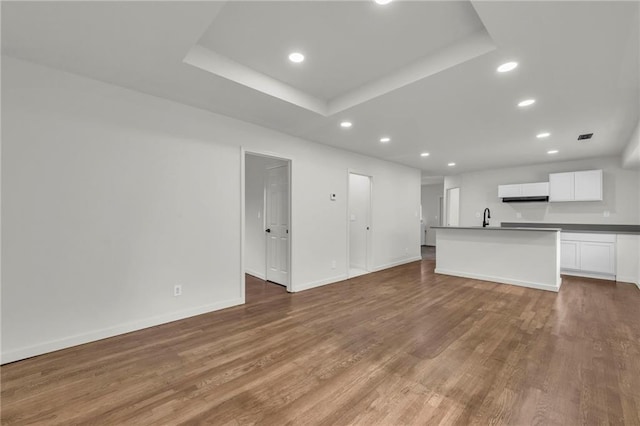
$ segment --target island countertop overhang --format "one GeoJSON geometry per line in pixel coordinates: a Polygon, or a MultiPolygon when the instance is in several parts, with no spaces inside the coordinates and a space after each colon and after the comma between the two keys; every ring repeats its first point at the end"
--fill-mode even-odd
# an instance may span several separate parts
{"type": "Polygon", "coordinates": [[[553,232],[560,232],[563,230],[560,228],[546,228],[524,227],[500,227],[494,226],[484,227],[480,226],[472,227],[443,226],[442,226],[431,226],[431,229],[436,229],[459,230],[475,230],[498,231],[534,231],[538,232],[542,231],[553,232]]]}

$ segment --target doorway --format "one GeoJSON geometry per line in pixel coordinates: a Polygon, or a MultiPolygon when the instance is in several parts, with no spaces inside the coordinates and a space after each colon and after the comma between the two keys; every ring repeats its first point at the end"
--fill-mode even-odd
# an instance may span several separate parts
{"type": "Polygon", "coordinates": [[[289,230],[288,168],[288,164],[267,167],[267,178],[265,184],[265,203],[266,265],[266,280],[286,286],[288,282],[289,270],[288,260],[289,230]]]}
{"type": "Polygon", "coordinates": [[[446,226],[459,226],[459,212],[460,188],[456,187],[447,189],[447,219],[446,226]]]}
{"type": "Polygon", "coordinates": [[[291,291],[291,231],[290,227],[291,209],[291,161],[288,159],[247,151],[244,155],[244,222],[243,273],[258,278],[245,281],[245,287],[261,280],[265,285],[277,284],[291,291]]]}
{"type": "Polygon", "coordinates": [[[350,172],[348,186],[348,230],[349,240],[348,244],[349,266],[349,278],[365,274],[371,271],[371,259],[372,255],[371,244],[371,202],[372,180],[370,176],[350,172]]]}

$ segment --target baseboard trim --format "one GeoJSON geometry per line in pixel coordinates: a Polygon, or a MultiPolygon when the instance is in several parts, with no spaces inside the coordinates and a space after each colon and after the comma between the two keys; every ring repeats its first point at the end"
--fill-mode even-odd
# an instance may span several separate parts
{"type": "Polygon", "coordinates": [[[1,357],[0,364],[4,364],[67,348],[100,340],[111,337],[171,322],[243,304],[244,302],[242,298],[239,298],[230,300],[169,313],[131,322],[75,335],[30,346],[2,352],[1,357]]]}
{"type": "Polygon", "coordinates": [[[331,284],[348,279],[348,274],[342,274],[337,276],[336,276],[299,285],[296,285],[292,290],[292,292],[298,292],[326,285],[331,284]]]}
{"type": "Polygon", "coordinates": [[[386,264],[375,267],[374,267],[373,271],[375,272],[401,265],[418,261],[422,261],[422,257],[420,256],[417,256],[409,258],[403,259],[386,264]]]}
{"type": "Polygon", "coordinates": [[[454,271],[444,269],[436,268],[434,272],[440,274],[456,276],[503,284],[507,284],[530,288],[555,292],[559,291],[562,282],[561,277],[557,286],[532,282],[485,275],[479,274],[472,274],[464,272],[454,271]]]}
{"type": "Polygon", "coordinates": [[[253,270],[247,269],[245,269],[245,273],[260,279],[264,281],[266,281],[266,274],[257,272],[253,270]]]}
{"type": "Polygon", "coordinates": [[[640,288],[640,285],[635,277],[630,277],[617,275],[616,278],[616,282],[618,282],[629,283],[634,284],[640,288]]]}
{"type": "Polygon", "coordinates": [[[616,275],[602,274],[584,272],[580,271],[566,270],[561,270],[561,274],[566,275],[581,277],[599,279],[611,281],[617,281],[616,275]]]}
{"type": "MultiPolygon", "coordinates": [[[[303,284],[299,285],[295,285],[291,292],[299,292],[326,285],[331,284],[349,279],[348,274],[342,274],[336,276],[303,284]]],[[[407,259],[403,259],[398,261],[375,267],[369,272],[376,272],[393,267],[422,260],[423,259],[419,256],[407,259]]]]}

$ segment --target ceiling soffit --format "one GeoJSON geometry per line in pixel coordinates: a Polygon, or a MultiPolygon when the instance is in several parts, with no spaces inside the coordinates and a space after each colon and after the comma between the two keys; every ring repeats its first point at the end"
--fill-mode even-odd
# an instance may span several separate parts
{"type": "MultiPolygon", "coordinates": [[[[384,54],[389,54],[389,49],[406,50],[405,58],[412,58],[410,62],[383,75],[376,75],[375,71],[362,69],[362,80],[351,79],[348,84],[329,84],[326,91],[335,95],[327,99],[318,96],[318,91],[306,90],[283,78],[275,78],[279,75],[277,69],[270,73],[257,70],[255,66],[241,62],[216,50],[211,34],[217,25],[232,27],[225,19],[225,13],[220,13],[200,41],[191,48],[182,61],[187,64],[323,116],[330,116],[356,106],[490,52],[496,49],[495,44],[469,2],[427,2],[421,5],[413,4],[410,12],[420,11],[425,15],[415,23],[428,28],[422,36],[429,38],[422,44],[404,37],[416,38],[416,29],[407,31],[405,36],[401,30],[389,46],[382,46],[379,51],[363,45],[362,51],[379,53],[380,58],[364,58],[362,67],[375,59],[380,64],[385,62],[384,54]],[[457,32],[441,30],[442,36],[435,33],[445,14],[449,18],[455,18],[457,32]],[[416,48],[425,50],[415,52],[416,48]]],[[[360,24],[364,31],[374,31],[368,24],[357,20],[368,19],[376,20],[375,16],[367,16],[361,2],[346,2],[346,13],[352,13],[352,23],[357,29],[360,24]],[[354,11],[353,7],[361,8],[354,11]]],[[[239,43],[239,48],[274,51],[279,49],[272,44],[278,42],[265,36],[266,42],[256,41],[257,46],[246,47],[246,43],[239,43]]],[[[339,65],[331,64],[333,75],[322,76],[327,80],[341,78],[339,65]]],[[[218,38],[239,38],[230,30],[216,34],[218,38]]],[[[338,8],[343,7],[340,2],[330,3],[325,7],[338,8]]],[[[286,4],[267,8],[265,13],[273,9],[286,8],[286,4]]],[[[336,57],[343,59],[348,52],[336,52],[336,57]]],[[[303,2],[305,7],[319,7],[308,2],[303,2]]],[[[314,24],[309,23],[309,33],[314,33],[314,24]]],[[[232,51],[231,46],[224,46],[223,52],[232,51]]],[[[323,30],[315,29],[316,39],[323,30]]],[[[249,57],[249,52],[243,52],[245,58],[249,57]]],[[[234,16],[235,23],[242,18],[234,16]]],[[[339,15],[338,10],[334,10],[334,16],[339,15]]],[[[304,39],[305,34],[296,36],[304,39]]],[[[373,39],[376,32],[370,32],[373,39]]],[[[312,39],[314,34],[305,37],[312,39]]],[[[280,30],[287,31],[287,27],[280,30]]]]}

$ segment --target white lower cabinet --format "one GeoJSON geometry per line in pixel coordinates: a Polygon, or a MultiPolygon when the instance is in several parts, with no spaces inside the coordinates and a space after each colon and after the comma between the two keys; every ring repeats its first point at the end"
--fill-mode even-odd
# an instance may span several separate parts
{"type": "Polygon", "coordinates": [[[589,242],[580,242],[580,268],[585,271],[613,275],[615,275],[615,243],[589,242]]]}
{"type": "Polygon", "coordinates": [[[561,235],[561,268],[563,273],[598,277],[615,280],[616,270],[616,235],[608,234],[570,233],[563,232],[561,235]]]}
{"type": "Polygon", "coordinates": [[[579,269],[579,242],[573,241],[561,241],[561,269],[579,269]]]}

